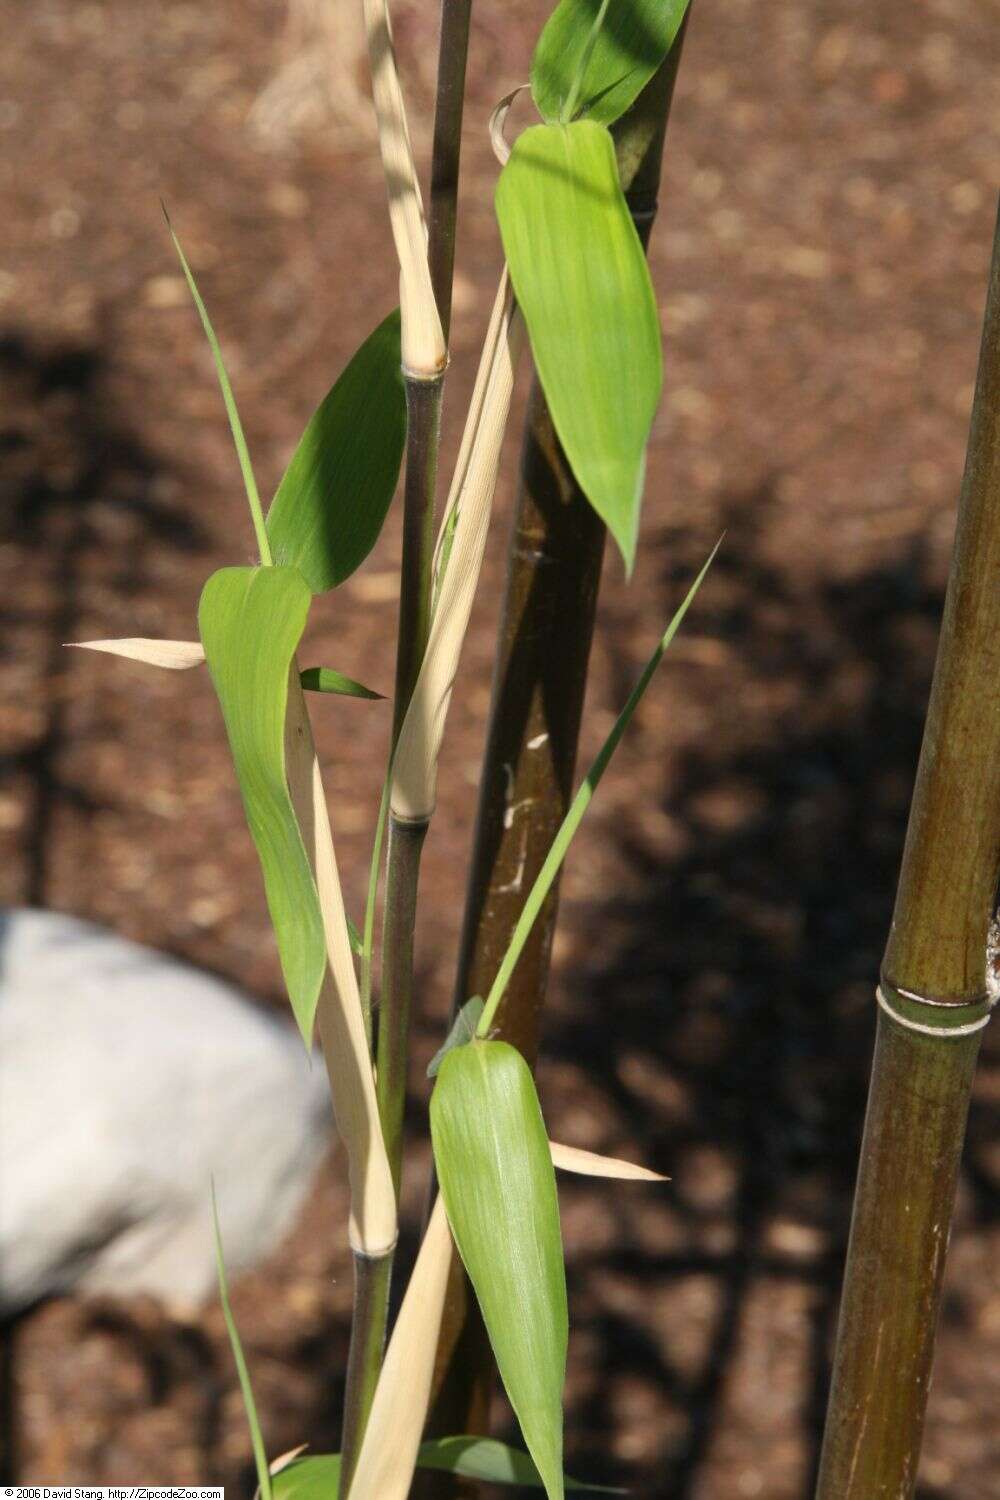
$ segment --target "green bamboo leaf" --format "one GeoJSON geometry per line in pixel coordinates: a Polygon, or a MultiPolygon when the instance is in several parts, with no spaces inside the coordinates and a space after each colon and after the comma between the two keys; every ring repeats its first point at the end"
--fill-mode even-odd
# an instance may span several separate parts
{"type": "MultiPolygon", "coordinates": [[[[543,1485],[538,1470],[528,1454],[492,1438],[457,1436],[431,1440],[422,1444],[417,1457],[417,1466],[424,1469],[453,1473],[461,1477],[492,1483],[541,1489],[543,1485]]],[[[299,1457],[272,1477],[273,1500],[328,1500],[337,1494],[341,1468],[340,1454],[299,1457]]],[[[626,1494],[623,1489],[584,1483],[567,1475],[563,1482],[567,1492],[616,1495],[626,1494]]]]}
{"type": "Polygon", "coordinates": [[[562,1500],[562,1394],[565,1376],[568,1323],[565,1276],[555,1179],[546,1131],[531,1073],[519,1052],[500,1041],[477,1042],[451,1050],[442,1063],[430,1105],[434,1157],[450,1226],[479,1302],[503,1382],[549,1500],[562,1500]]]}
{"type": "Polygon", "coordinates": [[[355,956],[360,957],[364,955],[364,939],[362,933],[350,916],[346,916],[346,922],[351,949],[355,956]]]}
{"type": "Polygon", "coordinates": [[[260,859],[267,899],[292,1008],[307,1045],[311,1040],[316,1003],[326,964],[324,928],[315,883],[286,784],[284,732],[290,666],[306,621],[312,597],[307,584],[296,568],[266,568],[224,568],[211,576],[204,587],[199,608],[199,631],[223,716],[249,827],[260,859]]]}
{"type": "Polygon", "coordinates": [[[571,124],[535,126],[520,135],[497,184],[496,209],[511,276],[529,332],[536,365],[557,432],[578,483],[614,536],[630,573],[637,543],[645,448],[662,385],[662,353],[657,309],[646,260],[620,187],[612,140],[605,128],[587,120],[571,124]]]}
{"type": "Polygon", "coordinates": [[[378,538],[397,483],[406,435],[406,410],[400,346],[400,316],[398,310],[389,315],[361,345],[310,420],[274,497],[265,523],[276,563],[298,566],[315,594],[342,584],[366,558],[378,538]]]}
{"type": "Polygon", "coordinates": [[[273,1500],[335,1500],[339,1490],[341,1466],[340,1454],[326,1454],[300,1457],[272,1477],[273,1500]]]}
{"type": "Polygon", "coordinates": [[[721,537],[696,577],[691,587],[653,651],[627,701],[578,790],[523,906],[506,952],[498,969],[477,1026],[478,1036],[485,1037],[489,1031],[509,980],[523,951],[524,946],[601,779],[632,717],[665,653],[675,636],[705,577],[721,544],[721,537]]]}
{"type": "Polygon", "coordinates": [[[173,228],[165,204],[160,203],[182,270],[209,344],[243,479],[262,563],[269,566],[272,560],[269,543],[251,459],[222,352],[205,304],[178,238],[173,228]]]}
{"type": "Polygon", "coordinates": [[[445,1041],[435,1054],[427,1068],[427,1077],[432,1078],[436,1077],[444,1058],[454,1047],[464,1045],[473,1040],[484,1006],[483,998],[475,995],[461,1007],[453,1022],[445,1041]]]}
{"type": "MultiPolygon", "coordinates": [[[[528,1454],[489,1437],[455,1436],[430,1440],[421,1445],[417,1459],[418,1467],[451,1472],[461,1476],[491,1483],[543,1488],[543,1482],[537,1468],[528,1454]]],[[[563,1483],[567,1492],[620,1495],[627,1493],[619,1488],[589,1484],[566,1475],[563,1483]]]]}
{"type": "Polygon", "coordinates": [[[236,1367],[251,1439],[258,1479],[259,1493],[263,1500],[272,1500],[272,1485],[260,1423],[248,1368],[230,1301],[219,1221],[214,1181],[211,1186],[211,1197],[217,1276],[224,1319],[236,1367]]]}
{"type": "Polygon", "coordinates": [[[687,0],[599,0],[561,0],[543,29],[532,59],[531,88],[536,105],[545,120],[552,122],[578,114],[603,124],[611,124],[626,111],[670,51],[688,6],[687,0]]]}
{"type": "Polygon", "coordinates": [[[372,700],[384,700],[384,696],[333,669],[317,667],[303,669],[300,673],[300,679],[303,689],[321,693],[341,695],[372,700]]]}

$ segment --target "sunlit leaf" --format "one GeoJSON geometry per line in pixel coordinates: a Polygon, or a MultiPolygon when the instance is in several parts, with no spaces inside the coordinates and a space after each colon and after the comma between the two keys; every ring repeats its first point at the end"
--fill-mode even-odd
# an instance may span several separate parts
{"type": "Polygon", "coordinates": [[[455,1048],[443,1060],[431,1101],[431,1124],[435,1163],[454,1240],[476,1292],[503,1382],[550,1500],[560,1500],[564,1492],[562,1470],[562,1404],[568,1329],[565,1275],[555,1178],[545,1128],[532,1076],[522,1056],[506,1042],[486,1041],[455,1048]]]}
{"type": "Polygon", "coordinates": [[[248,1368],[231,1305],[221,1236],[215,1187],[213,1182],[211,1192],[211,1202],[218,1283],[224,1319],[237,1371],[246,1416],[250,1431],[261,1500],[272,1500],[272,1483],[257,1409],[248,1368]]]}
{"type": "MultiPolygon", "coordinates": [[[[430,1440],[421,1445],[417,1458],[417,1467],[490,1483],[539,1489],[543,1487],[538,1470],[528,1454],[492,1438],[467,1436],[456,1436],[430,1440]]],[[[336,1496],[340,1478],[341,1461],[339,1455],[316,1455],[296,1458],[273,1475],[272,1484],[274,1500],[330,1500],[336,1496]]],[[[566,1475],[563,1480],[567,1493],[621,1495],[627,1492],[619,1488],[590,1484],[566,1475]]]]}
{"type": "Polygon", "coordinates": [[[165,205],[161,205],[170,235],[211,351],[221,392],[241,470],[262,563],[270,565],[272,558],[257,486],[248,447],[220,345],[203,299],[179,240],[173,228],[165,205]]]}
{"type": "Polygon", "coordinates": [[[474,996],[461,1007],[453,1022],[445,1041],[435,1054],[427,1068],[427,1077],[432,1078],[436,1077],[444,1058],[454,1047],[464,1045],[474,1038],[477,1025],[484,1007],[484,1002],[481,996],[474,996]]]}
{"type": "Polygon", "coordinates": [[[296,568],[224,568],[210,577],[201,596],[198,627],[215,688],[219,698],[249,827],[260,859],[269,909],[291,1004],[304,1039],[310,1042],[317,998],[326,966],[325,937],[317,890],[286,783],[284,735],[289,671],[312,602],[309,588],[296,568]]]}
{"type": "Polygon", "coordinates": [[[333,669],[327,668],[316,667],[303,669],[300,673],[300,680],[303,688],[310,691],[374,700],[383,700],[384,696],[333,669]]]}
{"type": "MultiPolygon", "coordinates": [[[[542,1488],[543,1484],[537,1468],[528,1454],[492,1438],[471,1436],[455,1436],[430,1440],[421,1445],[417,1459],[418,1467],[451,1472],[461,1476],[490,1483],[542,1488]]],[[[564,1485],[567,1492],[622,1495],[623,1489],[590,1484],[565,1475],[564,1485]]]]}
{"type": "Polygon", "coordinates": [[[67,643],[70,647],[110,654],[171,670],[187,670],[205,662],[204,650],[200,641],[196,642],[142,638],[116,638],[67,643]]]}
{"type": "Polygon", "coordinates": [[[541,33],[532,61],[531,82],[533,98],[544,119],[558,122],[570,100],[574,113],[608,125],[624,113],[670,51],[686,11],[689,0],[605,0],[603,19],[601,0],[560,0],[541,33]],[[597,19],[601,19],[596,35],[592,36],[597,19]],[[591,43],[589,59],[583,56],[591,43]]]}
{"type": "Polygon", "coordinates": [[[342,583],[361,564],[377,540],[397,483],[406,434],[405,392],[401,368],[399,312],[395,310],[361,345],[309,422],[276,493],[265,521],[275,563],[297,566],[316,594],[342,583]]]}
{"type": "Polygon", "coordinates": [[[645,257],[621,190],[612,141],[605,128],[588,120],[568,125],[542,125],[526,130],[518,139],[497,184],[496,208],[513,284],[528,327],[535,362],[555,426],[578,483],[613,534],[630,571],[636,551],[646,444],[662,386],[662,351],[657,310],[645,257]]]}
{"type": "Polygon", "coordinates": [[[300,1457],[272,1478],[273,1500],[336,1500],[340,1482],[341,1459],[339,1454],[327,1454],[300,1457]]]}

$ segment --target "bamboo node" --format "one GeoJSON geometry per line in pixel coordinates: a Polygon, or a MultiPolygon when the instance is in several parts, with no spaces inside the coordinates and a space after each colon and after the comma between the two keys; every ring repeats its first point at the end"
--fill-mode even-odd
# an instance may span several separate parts
{"type": "Polygon", "coordinates": [[[936,1024],[921,1022],[906,1014],[888,1000],[880,983],[875,992],[878,1005],[893,1021],[905,1030],[943,1040],[956,1039],[973,1034],[985,1028],[991,1018],[996,1001],[987,994],[965,1003],[953,1003],[944,1004],[940,1001],[921,996],[915,992],[892,989],[893,999],[931,1010],[938,1018],[936,1024]],[[963,1015],[976,1011],[971,1020],[963,1020],[956,1024],[944,1019],[944,1012],[961,1011],[963,1015]]]}

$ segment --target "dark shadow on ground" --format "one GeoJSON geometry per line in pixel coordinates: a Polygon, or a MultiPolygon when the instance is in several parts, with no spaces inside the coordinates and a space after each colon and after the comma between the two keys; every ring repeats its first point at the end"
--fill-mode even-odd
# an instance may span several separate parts
{"type": "MultiPolygon", "coordinates": [[[[127,416],[116,410],[108,394],[106,358],[99,345],[40,342],[17,330],[0,331],[0,381],[6,394],[0,423],[0,545],[15,545],[26,560],[25,572],[33,587],[0,604],[0,660],[9,653],[11,633],[24,626],[43,635],[38,684],[57,683],[68,669],[65,643],[78,638],[84,564],[97,552],[117,562],[109,581],[121,596],[142,596],[153,552],[163,548],[192,553],[205,543],[200,526],[161,493],[165,467],[131,432],[127,416]]],[[[47,861],[53,820],[61,803],[89,813],[99,810],[88,790],[63,778],[60,765],[65,739],[62,693],[41,691],[42,724],[29,742],[0,757],[0,780],[13,783],[30,807],[22,843],[25,868],[22,883],[25,904],[43,905],[47,894],[47,861]]]]}

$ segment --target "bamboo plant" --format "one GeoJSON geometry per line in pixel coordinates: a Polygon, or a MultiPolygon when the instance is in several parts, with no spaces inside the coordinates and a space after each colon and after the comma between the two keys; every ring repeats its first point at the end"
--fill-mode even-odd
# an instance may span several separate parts
{"type": "Polygon", "coordinates": [[[1000,633],[1000,228],[998,219],[965,471],[938,651],[894,911],[877,992],[878,1028],[841,1307],[839,1331],[817,1492],[818,1500],[905,1500],[914,1493],[950,1225],[976,1058],[997,994],[993,923],[1000,872],[1000,702],[993,688],[1000,633]]]}
{"type": "MultiPolygon", "coordinates": [[[[220,1239],[220,1286],[250,1422],[262,1496],[403,1500],[418,1466],[454,1476],[538,1486],[552,1500],[588,1485],[564,1476],[562,1404],[569,1319],[555,1168],[626,1180],[657,1180],[653,1172],[551,1143],[526,1057],[495,1033],[501,1005],[598,783],[703,579],[707,562],[656,644],[635,688],[552,838],[482,995],[466,994],[433,1066],[430,1123],[439,1192],[386,1349],[386,1313],[396,1237],[420,851],[434,808],[438,758],[489,531],[492,503],[521,348],[529,345],[561,453],[580,493],[615,541],[627,574],[636,562],[647,442],[663,379],[657,307],[640,236],[624,193],[612,129],[668,66],[688,0],[560,0],[540,36],[531,63],[530,96],[540,120],[506,144],[498,111],[496,211],[504,261],[446,503],[435,515],[439,424],[446,363],[469,0],[444,0],[429,235],[396,64],[387,0],[363,0],[372,87],[401,300],[363,343],[317,408],[266,511],[217,337],[178,239],[173,240],[215,361],[259,551],[259,565],[221,568],[204,583],[196,641],[93,641],[88,646],[174,670],[209,668],[262,877],[287,994],[306,1047],[321,1042],[350,1180],[349,1226],[356,1290],[341,1453],[269,1462],[225,1288],[220,1239]],[[393,725],[362,928],[348,921],[306,694],[317,691],[363,700],[376,696],[342,670],[300,662],[300,644],[310,614],[362,564],[380,535],[405,455],[399,630],[393,725]],[[526,1452],[466,1430],[424,1440],[443,1306],[456,1255],[468,1273],[526,1452]],[[372,1007],[382,834],[387,833],[379,1014],[372,1007]]],[[[660,152],[665,103],[643,149],[660,152]]]]}

